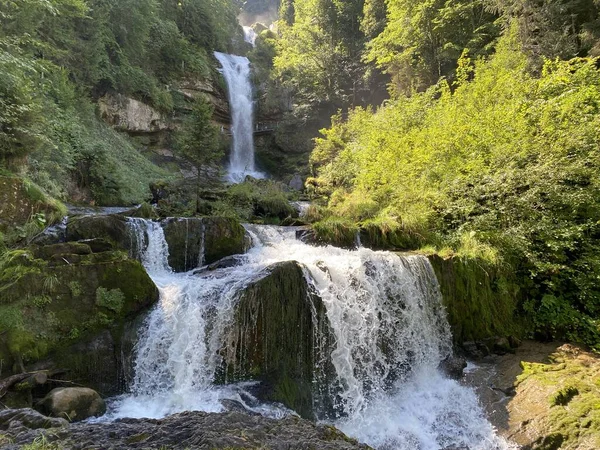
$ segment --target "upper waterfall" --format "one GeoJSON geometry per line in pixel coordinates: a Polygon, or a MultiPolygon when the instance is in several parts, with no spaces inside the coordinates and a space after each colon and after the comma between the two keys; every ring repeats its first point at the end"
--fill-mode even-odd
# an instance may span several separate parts
{"type": "Polygon", "coordinates": [[[250,61],[245,57],[215,52],[215,56],[221,64],[223,75],[227,84],[231,116],[231,128],[233,143],[227,177],[229,181],[235,183],[243,181],[247,175],[257,178],[265,178],[263,173],[256,171],[254,153],[253,130],[253,97],[250,79],[250,61]]]}

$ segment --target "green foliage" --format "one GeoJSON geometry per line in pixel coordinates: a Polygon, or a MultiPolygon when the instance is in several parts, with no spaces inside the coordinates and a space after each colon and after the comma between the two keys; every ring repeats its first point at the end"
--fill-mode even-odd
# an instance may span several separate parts
{"type": "Polygon", "coordinates": [[[125,297],[123,293],[120,289],[107,289],[102,287],[98,287],[96,291],[96,305],[103,308],[106,308],[116,313],[120,313],[124,305],[125,297]]]}
{"type": "Polygon", "coordinates": [[[75,280],[70,282],[69,282],[68,286],[72,296],[75,298],[80,296],[82,293],[82,288],[81,283],[75,280]]]}
{"type": "Polygon", "coordinates": [[[519,26],[519,37],[523,47],[534,63],[537,68],[542,67],[545,58],[554,58],[559,57],[567,59],[579,56],[600,56],[600,26],[598,4],[593,0],[569,0],[557,2],[539,2],[528,0],[498,0],[493,3],[495,11],[500,14],[504,23],[516,22],[519,26]]]}
{"type": "Polygon", "coordinates": [[[280,31],[281,37],[278,41],[278,51],[274,61],[275,73],[287,87],[293,90],[301,103],[309,107],[312,112],[317,105],[330,103],[339,107],[349,103],[355,103],[360,90],[364,89],[363,76],[365,67],[361,60],[363,46],[365,39],[360,27],[364,0],[355,0],[343,2],[328,0],[296,0],[294,4],[294,23],[287,26],[286,21],[280,21],[280,31]]]}
{"type": "Polygon", "coordinates": [[[52,303],[52,298],[46,295],[38,295],[40,296],[35,296],[31,298],[31,302],[37,307],[42,309],[46,306],[52,303]]]}
{"type": "Polygon", "coordinates": [[[238,213],[238,218],[245,221],[256,221],[277,219],[282,220],[296,214],[295,209],[290,205],[291,195],[283,190],[283,185],[278,183],[266,180],[255,180],[233,185],[227,190],[227,203],[231,205],[238,213]]]}
{"type": "Polygon", "coordinates": [[[360,226],[381,216],[415,232],[420,237],[410,245],[430,244],[491,261],[503,261],[516,271],[528,302],[521,306],[533,315],[537,332],[547,337],[562,337],[596,346],[600,343],[597,319],[600,313],[600,292],[597,281],[600,270],[600,184],[600,148],[596,137],[600,119],[600,76],[594,59],[547,61],[539,79],[526,72],[527,58],[520,49],[518,31],[512,28],[498,45],[496,55],[487,61],[479,60],[460,79],[453,92],[445,80],[423,93],[407,97],[401,96],[375,112],[357,108],[344,123],[339,116],[316,144],[311,162],[317,177],[310,181],[314,194],[328,199],[330,211],[360,226]]]}
{"type": "Polygon", "coordinates": [[[130,140],[104,125],[96,115],[93,102],[107,93],[115,92],[144,101],[164,113],[170,113],[175,105],[169,85],[184,77],[212,77],[209,55],[215,48],[226,50],[231,37],[238,29],[236,18],[237,3],[226,0],[190,0],[179,2],[168,0],[34,0],[16,1],[0,0],[0,17],[0,165],[15,171],[29,171],[29,175],[53,196],[63,199],[74,197],[103,205],[139,203],[147,197],[149,181],[167,177],[165,173],[141,156],[130,140]]]}
{"type": "Polygon", "coordinates": [[[194,103],[194,107],[178,137],[178,149],[181,154],[194,163],[199,172],[202,166],[211,165],[215,165],[224,156],[218,142],[218,131],[215,125],[211,122],[213,111],[213,107],[207,100],[200,98],[194,103]]]}
{"type": "Polygon", "coordinates": [[[434,84],[443,76],[452,76],[458,59],[465,48],[469,49],[476,55],[490,53],[490,45],[498,35],[499,31],[494,22],[494,17],[487,12],[486,5],[483,0],[473,1],[461,0],[453,2],[447,2],[440,0],[419,1],[411,0],[391,0],[387,2],[387,23],[383,31],[369,43],[367,59],[374,62],[392,76],[392,90],[409,94],[414,90],[422,90],[434,84]]]}

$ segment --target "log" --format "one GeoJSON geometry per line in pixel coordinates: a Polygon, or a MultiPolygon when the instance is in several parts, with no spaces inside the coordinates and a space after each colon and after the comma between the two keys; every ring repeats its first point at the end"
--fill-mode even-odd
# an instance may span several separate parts
{"type": "Polygon", "coordinates": [[[33,374],[29,377],[22,381],[14,385],[15,386],[15,390],[22,391],[30,390],[40,385],[45,384],[48,380],[48,372],[39,372],[33,374]]]}

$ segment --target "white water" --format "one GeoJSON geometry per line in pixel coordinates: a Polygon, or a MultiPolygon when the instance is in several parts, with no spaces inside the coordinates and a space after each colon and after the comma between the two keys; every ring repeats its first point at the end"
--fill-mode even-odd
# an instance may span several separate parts
{"type": "Polygon", "coordinates": [[[419,256],[400,257],[394,254],[363,249],[349,251],[331,247],[311,247],[295,239],[295,229],[263,226],[247,226],[254,243],[241,266],[214,271],[199,277],[191,273],[176,274],[168,269],[166,245],[160,226],[137,219],[132,224],[137,240],[147,243],[141,258],[160,290],[161,302],[149,316],[138,346],[132,394],[117,401],[111,417],[159,417],[186,410],[222,411],[222,399],[235,399],[264,414],[277,417],[287,412],[273,405],[260,405],[244,391],[244,385],[216,386],[211,383],[220,361],[219,352],[225,330],[232,316],[237,294],[245,285],[261,276],[270,264],[294,259],[305,266],[306,277],[323,300],[335,339],[335,348],[329,356],[338,378],[327,389],[334,400],[334,416],[328,420],[348,434],[379,449],[433,450],[453,446],[484,450],[509,448],[495,434],[478,404],[473,390],[445,377],[437,368],[440,361],[451,352],[450,333],[441,303],[437,282],[428,260],[419,256]]]}
{"type": "Polygon", "coordinates": [[[231,129],[233,142],[227,176],[228,181],[235,183],[242,182],[247,175],[257,178],[265,178],[264,174],[256,170],[254,155],[253,128],[253,101],[252,88],[250,80],[250,61],[245,57],[215,52],[215,56],[221,64],[224,77],[227,85],[232,124],[231,129]]]}
{"type": "Polygon", "coordinates": [[[254,48],[257,35],[257,34],[253,28],[249,26],[243,26],[244,38],[245,42],[250,43],[254,48]]]}

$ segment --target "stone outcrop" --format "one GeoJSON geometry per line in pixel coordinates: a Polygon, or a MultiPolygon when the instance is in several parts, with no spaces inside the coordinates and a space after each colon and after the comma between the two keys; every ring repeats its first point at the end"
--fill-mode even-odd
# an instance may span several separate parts
{"type": "Polygon", "coordinates": [[[476,344],[483,353],[508,351],[512,346],[507,338],[511,336],[519,336],[522,332],[523,327],[517,313],[517,306],[520,301],[520,293],[517,284],[510,281],[505,274],[500,273],[496,267],[486,267],[485,262],[466,258],[443,258],[437,254],[427,255],[435,271],[440,287],[455,343],[459,344],[477,340],[476,344]]]}
{"type": "Polygon", "coordinates": [[[219,124],[226,125],[230,124],[230,115],[229,104],[227,99],[227,95],[221,88],[217,87],[212,83],[205,80],[193,79],[185,79],[178,82],[177,86],[175,86],[175,90],[184,96],[190,103],[199,98],[203,98],[209,101],[213,107],[213,120],[219,124]]]}
{"type": "Polygon", "coordinates": [[[81,421],[89,418],[102,416],[106,411],[106,405],[104,401],[97,392],[89,388],[77,387],[72,387],[68,388],[57,388],[48,393],[46,397],[39,403],[38,407],[49,416],[67,419],[71,422],[81,421]]]}
{"type": "Polygon", "coordinates": [[[579,347],[568,344],[526,341],[512,354],[490,356],[477,362],[478,368],[466,374],[466,381],[476,387],[481,403],[485,408],[491,422],[500,434],[524,449],[552,450],[565,449],[592,450],[600,448],[600,389],[597,381],[600,377],[600,357],[579,347]]]}
{"type": "Polygon", "coordinates": [[[294,260],[275,264],[266,269],[264,277],[249,285],[242,293],[236,308],[234,323],[228,334],[223,352],[225,361],[224,376],[226,381],[250,379],[262,381],[258,394],[261,399],[280,402],[297,412],[303,417],[312,419],[316,408],[320,410],[325,407],[317,394],[319,387],[327,384],[326,377],[333,372],[328,362],[319,362],[320,355],[327,354],[332,339],[324,303],[310,288],[304,276],[302,267],[294,260]]]}
{"type": "Polygon", "coordinates": [[[178,218],[166,219],[163,223],[165,237],[169,247],[169,265],[177,272],[187,271],[198,267],[201,263],[210,264],[228,256],[243,253],[249,248],[249,242],[243,227],[234,219],[222,217],[205,217],[203,218],[178,218]]]}
{"type": "Polygon", "coordinates": [[[94,253],[90,245],[72,242],[50,246],[10,252],[4,256],[0,273],[0,315],[3,332],[0,336],[0,356],[4,375],[20,371],[24,366],[45,369],[59,366],[67,371],[69,378],[89,383],[106,393],[116,393],[119,389],[121,350],[120,343],[123,331],[129,323],[158,300],[158,290],[139,262],[131,259],[122,251],[106,251],[94,253]]]}
{"type": "Polygon", "coordinates": [[[157,111],[148,105],[132,98],[126,97],[120,94],[107,94],[98,101],[99,108],[101,117],[109,124],[121,131],[125,131],[129,133],[153,133],[172,129],[172,125],[157,111]]]}
{"type": "MultiPolygon", "coordinates": [[[[37,437],[45,433],[47,443],[55,443],[59,448],[78,450],[164,449],[242,449],[301,450],[308,449],[331,450],[369,449],[367,445],[360,444],[333,427],[325,425],[317,425],[297,417],[291,416],[278,420],[237,412],[220,413],[186,412],[157,420],[151,419],[123,419],[110,423],[74,423],[67,426],[62,422],[55,428],[48,430],[35,430],[12,432],[19,427],[7,427],[4,423],[0,411],[0,440],[5,435],[9,438],[0,444],[7,450],[16,450],[23,445],[29,444],[37,437]]],[[[49,423],[54,425],[54,419],[48,419],[49,423]]]]}
{"type": "MultiPolygon", "coordinates": [[[[209,264],[228,256],[244,253],[250,245],[249,239],[243,227],[235,219],[217,216],[197,218],[171,218],[163,220],[162,224],[169,249],[169,264],[177,272],[187,271],[198,267],[201,261],[205,264],[209,264]],[[202,250],[203,258],[200,256],[202,250]]],[[[105,215],[103,216],[84,216],[71,218],[67,224],[66,238],[70,241],[87,241],[100,239],[113,245],[117,248],[128,251],[133,254],[137,253],[136,240],[127,224],[127,219],[121,215],[105,215]]]]}
{"type": "Polygon", "coordinates": [[[127,225],[127,220],[122,215],[94,215],[92,216],[83,216],[70,218],[67,224],[66,237],[67,241],[74,241],[94,239],[101,239],[110,242],[120,249],[126,250],[130,250],[133,242],[127,225]]]}

